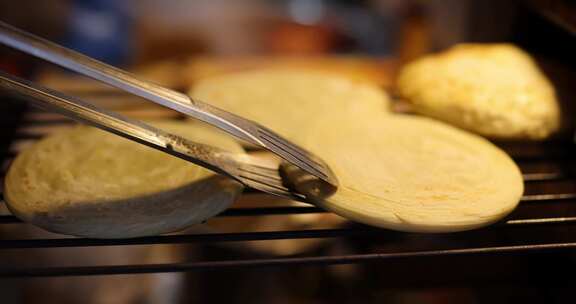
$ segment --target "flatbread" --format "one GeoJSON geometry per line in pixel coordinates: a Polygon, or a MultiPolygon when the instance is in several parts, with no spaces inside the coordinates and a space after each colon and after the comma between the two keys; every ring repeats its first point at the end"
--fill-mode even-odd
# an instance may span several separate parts
{"type": "Polygon", "coordinates": [[[386,119],[376,122],[359,121],[347,124],[338,133],[320,129],[313,132],[322,135],[309,138],[306,147],[326,161],[338,178],[340,184],[335,194],[324,198],[308,193],[316,204],[346,218],[366,224],[402,231],[425,232],[446,232],[472,229],[493,223],[511,212],[519,202],[523,191],[523,180],[518,168],[508,155],[483,138],[434,120],[422,117],[402,115],[389,115],[386,119]]]}
{"type": "Polygon", "coordinates": [[[415,112],[436,118],[457,126],[491,138],[512,139],[532,139],[537,140],[547,138],[560,127],[560,111],[553,86],[541,71],[529,54],[510,44],[461,44],[438,54],[425,56],[407,65],[401,70],[398,80],[398,90],[401,96],[413,104],[415,112]]]}
{"type": "Polygon", "coordinates": [[[327,122],[326,117],[331,118],[330,123],[334,123],[334,128],[338,128],[338,122],[349,117],[359,119],[380,119],[388,113],[389,101],[388,97],[384,91],[376,86],[352,81],[346,78],[324,73],[306,70],[276,69],[271,69],[237,73],[203,79],[190,90],[190,96],[231,112],[260,123],[293,141],[299,142],[318,121],[318,117],[323,117],[322,121],[327,122]]]}
{"type": "MultiPolygon", "coordinates": [[[[18,155],[7,173],[5,184],[5,198],[9,208],[18,217],[50,231],[73,235],[98,238],[120,238],[153,235],[178,230],[193,224],[202,222],[227,208],[241,194],[242,186],[238,183],[193,164],[153,149],[92,127],[80,125],[49,136],[18,155]]],[[[187,122],[155,122],[153,125],[195,141],[219,147],[234,152],[243,153],[242,149],[233,139],[203,126],[187,122]]]]}

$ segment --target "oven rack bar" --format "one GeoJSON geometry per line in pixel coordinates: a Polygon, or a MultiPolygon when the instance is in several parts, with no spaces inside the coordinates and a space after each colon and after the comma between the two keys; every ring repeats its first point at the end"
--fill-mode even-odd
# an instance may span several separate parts
{"type": "Polygon", "coordinates": [[[558,243],[488,247],[479,247],[460,249],[437,250],[406,252],[353,254],[346,255],[324,256],[290,257],[259,259],[246,259],[227,261],[211,261],[153,264],[86,266],[58,267],[41,267],[9,269],[8,268],[0,269],[0,277],[34,277],[57,276],[80,276],[99,275],[132,274],[161,273],[193,271],[204,271],[224,269],[236,269],[261,267],[300,266],[320,266],[372,262],[388,260],[393,260],[427,258],[451,256],[492,255],[496,254],[501,255],[522,252],[547,252],[570,249],[576,249],[576,242],[558,243]]]}

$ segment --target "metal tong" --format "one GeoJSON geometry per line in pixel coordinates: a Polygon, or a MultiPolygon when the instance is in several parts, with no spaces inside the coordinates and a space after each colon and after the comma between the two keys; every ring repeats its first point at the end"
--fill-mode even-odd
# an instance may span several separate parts
{"type": "MultiPolygon", "coordinates": [[[[186,95],[137,78],[125,71],[113,67],[8,25],[0,21],[0,43],[1,43],[77,72],[213,125],[236,137],[270,151],[284,160],[290,172],[295,172],[299,180],[306,181],[306,185],[314,185],[315,192],[333,192],[337,184],[336,179],[326,164],[315,156],[264,127],[254,122],[191,98],[186,95]]],[[[5,73],[0,73],[0,89],[18,97],[32,102],[36,105],[56,112],[176,156],[238,180],[246,186],[265,192],[297,200],[305,200],[304,196],[293,191],[287,187],[279,171],[280,163],[265,165],[254,156],[233,154],[213,147],[193,142],[142,123],[99,108],[80,100],[5,73]]]]}

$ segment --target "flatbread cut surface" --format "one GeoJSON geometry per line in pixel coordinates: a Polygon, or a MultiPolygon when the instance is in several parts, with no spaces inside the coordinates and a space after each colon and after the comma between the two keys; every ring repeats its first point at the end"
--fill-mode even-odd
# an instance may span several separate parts
{"type": "Polygon", "coordinates": [[[326,161],[339,179],[340,185],[336,193],[326,198],[310,197],[316,204],[349,219],[371,225],[402,231],[425,232],[446,232],[472,229],[493,223],[506,215],[516,207],[523,192],[523,180],[518,168],[508,155],[489,142],[480,137],[428,118],[402,115],[389,115],[386,119],[376,122],[355,122],[337,132],[316,131],[323,135],[309,140],[306,146],[326,161]]]}
{"type": "Polygon", "coordinates": [[[191,97],[198,99],[262,124],[293,141],[298,142],[319,121],[318,117],[323,116],[323,121],[333,124],[333,128],[338,128],[340,120],[348,118],[361,119],[380,119],[388,113],[389,99],[384,91],[376,86],[352,81],[346,78],[320,72],[292,69],[269,69],[229,74],[205,79],[196,84],[190,92],[191,97]]]}
{"type": "Polygon", "coordinates": [[[461,44],[437,54],[425,56],[408,64],[401,70],[398,80],[398,90],[401,96],[413,104],[415,111],[424,115],[430,116],[485,136],[504,139],[527,139],[540,140],[548,137],[560,127],[560,110],[553,86],[539,68],[529,54],[511,44],[461,44]]]}
{"type": "MultiPolygon", "coordinates": [[[[97,238],[116,238],[152,235],[178,230],[203,221],[226,209],[241,193],[242,187],[239,183],[213,173],[201,167],[164,153],[92,127],[80,125],[47,137],[18,155],[8,171],[5,183],[5,198],[10,209],[17,217],[53,232],[97,238]]],[[[243,149],[232,139],[220,133],[190,122],[164,122],[151,122],[155,126],[198,142],[215,146],[234,152],[243,153],[243,149]]]]}

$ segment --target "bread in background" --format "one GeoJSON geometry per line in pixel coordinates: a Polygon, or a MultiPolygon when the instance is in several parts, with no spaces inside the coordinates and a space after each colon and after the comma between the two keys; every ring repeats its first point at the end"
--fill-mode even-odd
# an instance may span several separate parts
{"type": "Polygon", "coordinates": [[[399,74],[397,89],[403,98],[412,103],[416,112],[438,119],[491,138],[510,139],[527,139],[540,140],[549,137],[560,127],[560,111],[553,86],[539,68],[530,55],[512,44],[461,44],[440,53],[426,56],[416,60],[402,68],[399,74]]]}
{"type": "Polygon", "coordinates": [[[234,73],[204,79],[196,84],[190,91],[191,96],[225,110],[255,121],[297,143],[307,136],[309,132],[320,120],[333,126],[333,132],[337,132],[341,120],[345,119],[362,120],[378,120],[388,115],[390,103],[389,99],[385,91],[374,85],[356,82],[344,77],[320,72],[296,69],[267,69],[234,73]]]}
{"type": "Polygon", "coordinates": [[[379,58],[347,56],[333,56],[325,55],[323,56],[249,56],[233,57],[199,56],[191,58],[183,67],[182,75],[187,83],[193,84],[205,78],[231,73],[245,72],[249,71],[267,69],[286,69],[286,68],[310,71],[321,72],[347,78],[353,81],[368,83],[386,88],[390,86],[391,82],[391,76],[394,66],[393,61],[379,58]]]}

